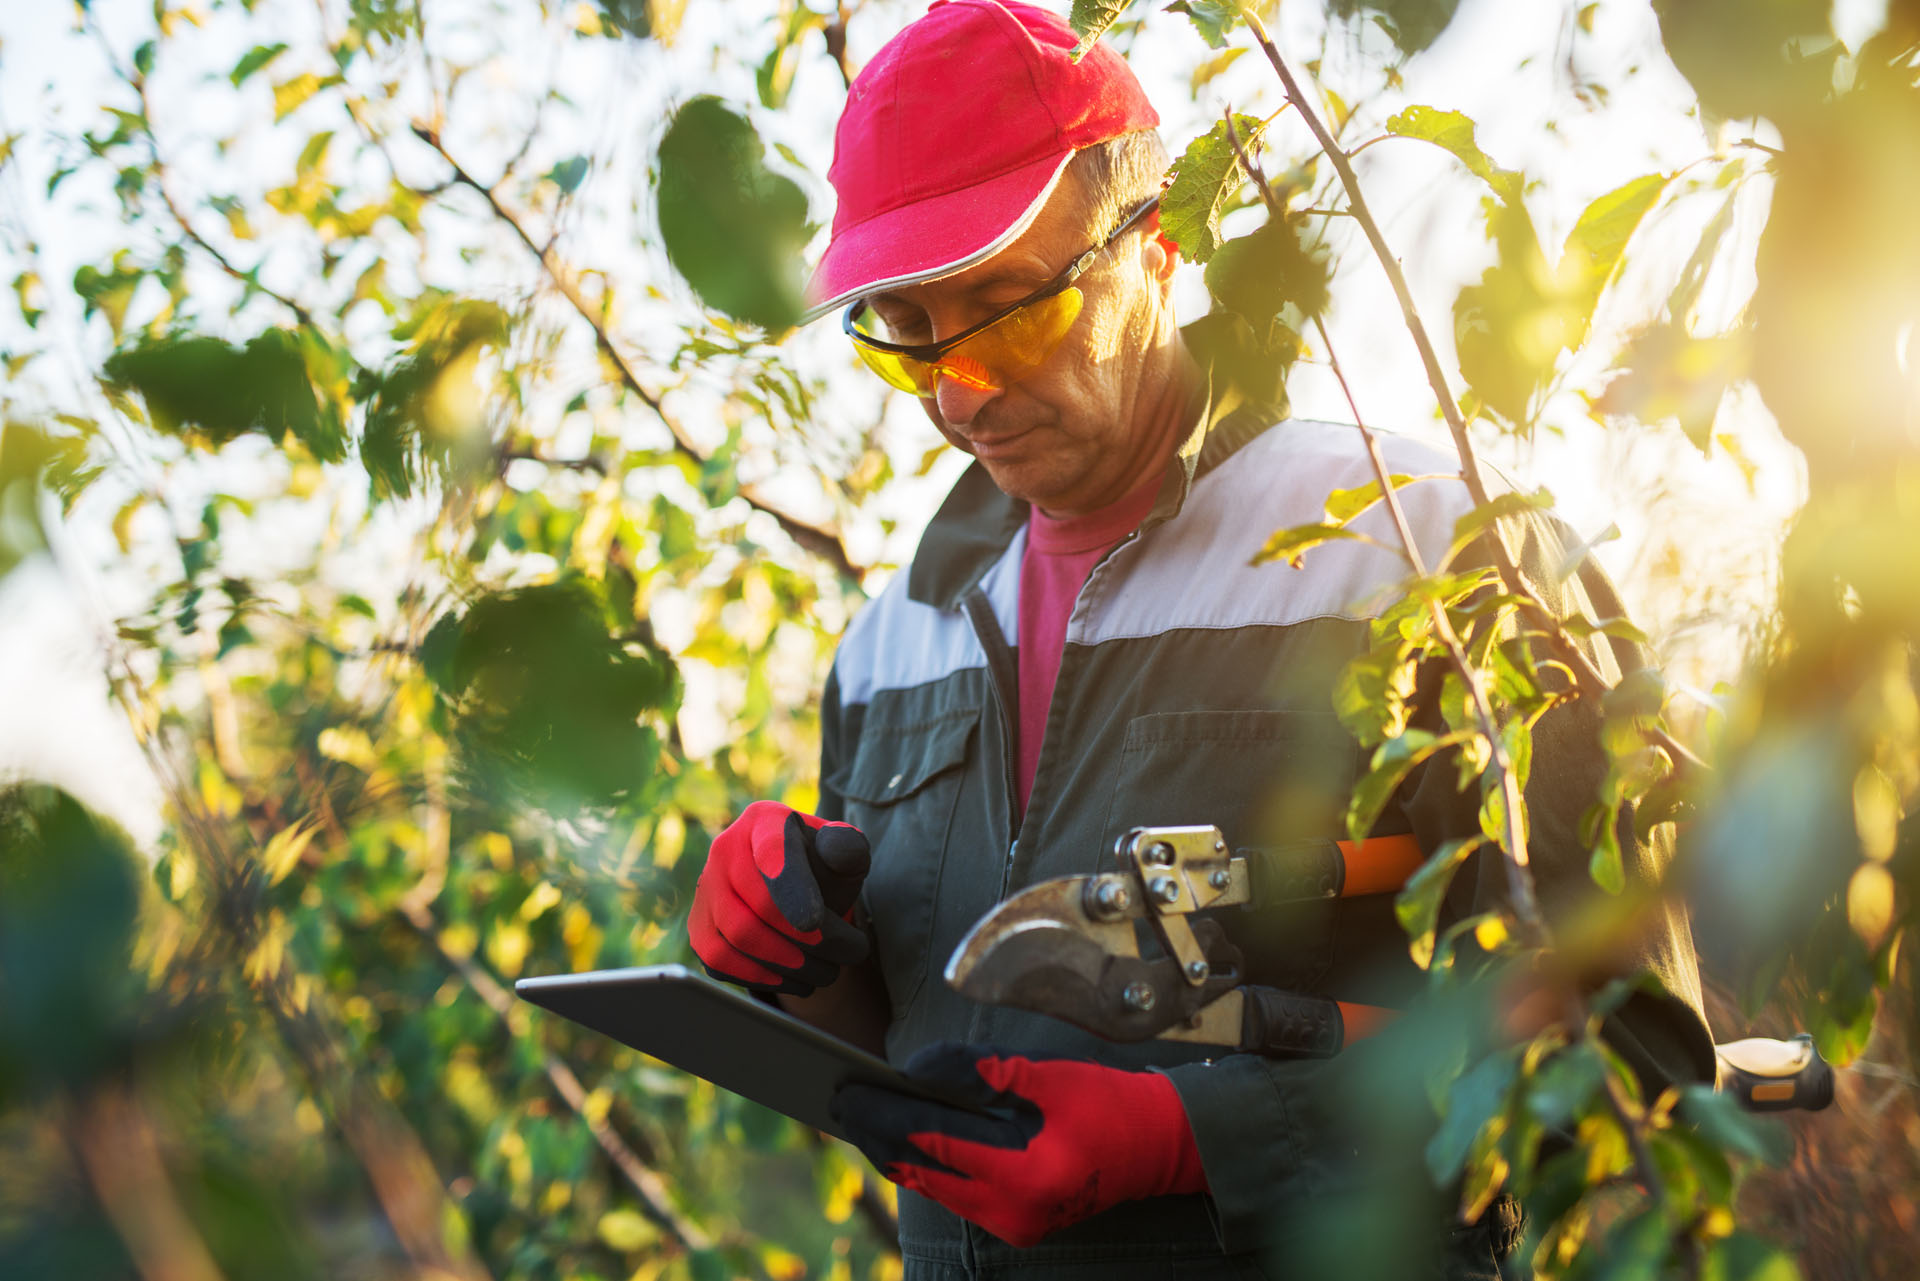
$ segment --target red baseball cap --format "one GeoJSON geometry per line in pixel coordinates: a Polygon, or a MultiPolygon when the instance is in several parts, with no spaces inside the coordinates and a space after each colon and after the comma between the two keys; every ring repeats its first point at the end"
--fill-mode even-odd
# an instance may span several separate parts
{"type": "Polygon", "coordinates": [[[831,238],[807,288],[807,321],[861,296],[954,274],[1005,248],[1033,222],[1075,151],[1160,123],[1126,61],[1104,44],[1096,44],[1078,64],[1069,56],[1079,41],[1063,17],[1017,0],[935,0],[926,14],[893,37],[855,79],[837,129],[834,161],[827,175],[839,198],[831,238]]]}

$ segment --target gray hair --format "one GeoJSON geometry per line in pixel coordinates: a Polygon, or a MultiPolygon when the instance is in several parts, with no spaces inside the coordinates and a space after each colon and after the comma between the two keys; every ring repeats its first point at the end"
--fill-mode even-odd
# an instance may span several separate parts
{"type": "Polygon", "coordinates": [[[1149,129],[1131,132],[1076,152],[1067,168],[1066,176],[1074,185],[1076,197],[1083,203],[1089,236],[1097,240],[1111,232],[1134,206],[1156,192],[1172,162],[1168,152],[1156,131],[1149,129]]]}

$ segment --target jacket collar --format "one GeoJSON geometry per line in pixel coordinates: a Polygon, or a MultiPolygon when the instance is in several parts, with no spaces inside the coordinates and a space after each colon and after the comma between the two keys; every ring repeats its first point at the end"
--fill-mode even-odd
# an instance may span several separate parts
{"type": "MultiPolygon", "coordinates": [[[[931,520],[908,570],[907,593],[911,600],[945,610],[954,610],[1001,557],[1028,520],[1030,504],[1007,495],[997,487],[977,460],[968,467],[931,520]]],[[[1141,525],[1144,530],[1176,518],[1196,482],[1285,416],[1285,406],[1224,405],[1213,396],[1210,391],[1195,419],[1194,425],[1170,462],[1154,505],[1141,525]]]]}

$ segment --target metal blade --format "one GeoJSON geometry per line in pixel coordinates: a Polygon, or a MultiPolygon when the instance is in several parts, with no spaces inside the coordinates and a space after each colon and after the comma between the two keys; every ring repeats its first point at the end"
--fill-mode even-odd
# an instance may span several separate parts
{"type": "Polygon", "coordinates": [[[1072,876],[1043,881],[1014,894],[983,916],[960,942],[944,970],[947,982],[967,998],[991,1004],[1008,1004],[1007,993],[1027,982],[1027,976],[1036,972],[1059,973],[1085,984],[1097,984],[1109,957],[1139,957],[1132,917],[1097,921],[1085,910],[1090,887],[1107,878],[1072,876]]]}

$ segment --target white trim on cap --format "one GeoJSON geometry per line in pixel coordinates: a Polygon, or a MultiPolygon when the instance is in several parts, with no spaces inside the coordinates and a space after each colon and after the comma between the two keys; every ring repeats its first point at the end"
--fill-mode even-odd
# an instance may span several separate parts
{"type": "Polygon", "coordinates": [[[807,324],[835,310],[856,298],[885,290],[924,282],[955,274],[997,253],[1029,228],[1056,187],[1067,166],[1077,152],[1070,151],[1060,162],[1040,193],[1018,219],[990,243],[962,258],[915,273],[864,283],[803,311],[800,324],[807,324]]]}

